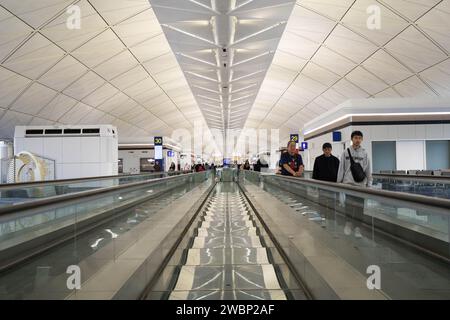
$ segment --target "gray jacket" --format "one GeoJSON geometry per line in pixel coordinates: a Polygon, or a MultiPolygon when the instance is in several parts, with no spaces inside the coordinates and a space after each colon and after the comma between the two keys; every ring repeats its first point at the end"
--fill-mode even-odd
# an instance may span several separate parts
{"type": "Polygon", "coordinates": [[[349,147],[350,151],[354,161],[360,163],[366,175],[366,177],[362,182],[358,183],[354,181],[350,168],[351,163],[350,158],[348,154],[348,149],[345,149],[341,156],[337,179],[337,183],[343,183],[355,185],[366,186],[372,186],[372,175],[371,171],[370,162],[368,155],[364,148],[360,147],[356,150],[352,147],[349,147]]]}

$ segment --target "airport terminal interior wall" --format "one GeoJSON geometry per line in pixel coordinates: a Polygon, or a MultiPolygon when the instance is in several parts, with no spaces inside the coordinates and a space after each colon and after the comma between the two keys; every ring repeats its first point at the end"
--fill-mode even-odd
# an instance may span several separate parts
{"type": "Polygon", "coordinates": [[[429,124],[407,125],[394,125],[351,126],[336,130],[342,132],[342,142],[332,142],[332,132],[308,140],[310,148],[302,154],[305,159],[305,166],[307,170],[312,170],[315,157],[322,154],[322,147],[323,143],[328,142],[332,143],[333,147],[333,154],[339,158],[343,150],[350,145],[350,136],[352,131],[359,130],[363,132],[364,136],[363,146],[366,150],[372,159],[372,141],[391,141],[414,140],[450,140],[450,124],[429,124]]]}
{"type": "MultiPolygon", "coordinates": [[[[155,154],[153,149],[143,150],[135,149],[137,150],[119,150],[119,159],[122,159],[123,165],[123,173],[128,173],[133,174],[140,173],[140,158],[154,158],[155,154]]],[[[178,152],[174,152],[174,156],[169,158],[167,152],[170,150],[164,149],[163,154],[165,167],[165,171],[168,171],[170,164],[173,161],[177,166],[179,157],[178,152]]]]}

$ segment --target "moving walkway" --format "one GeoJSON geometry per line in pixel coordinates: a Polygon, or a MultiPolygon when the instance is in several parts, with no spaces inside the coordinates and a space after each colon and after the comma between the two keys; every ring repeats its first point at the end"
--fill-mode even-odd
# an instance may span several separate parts
{"type": "Polygon", "coordinates": [[[232,182],[224,182],[217,185],[199,213],[197,221],[193,222],[193,227],[185,238],[184,243],[177,248],[178,254],[175,254],[163,273],[167,275],[160,278],[155,285],[150,286],[146,299],[164,298],[179,300],[201,300],[205,299],[224,300],[245,300],[249,299],[266,300],[307,299],[308,294],[301,285],[301,280],[294,277],[281,257],[255,213],[240,190],[237,184],[232,182]]]}
{"type": "Polygon", "coordinates": [[[379,190],[365,189],[304,179],[295,179],[246,171],[232,174],[232,181],[221,182],[209,172],[193,173],[82,191],[0,208],[0,299],[400,299],[450,299],[449,200],[379,190]],[[381,288],[368,286],[369,272],[375,266],[381,270],[381,288]],[[72,274],[69,267],[80,268],[80,288],[70,284],[72,274]]]}
{"type": "Polygon", "coordinates": [[[55,196],[108,187],[142,181],[144,181],[189,173],[185,171],[177,171],[173,172],[166,172],[139,174],[131,175],[132,174],[123,175],[70,179],[21,183],[0,184],[0,208],[19,203],[28,202],[55,196]]]}
{"type": "MultiPolygon", "coordinates": [[[[333,288],[328,297],[336,294],[341,298],[355,298],[348,292],[359,292],[360,298],[375,299],[450,299],[450,200],[396,192],[312,180],[261,174],[248,171],[241,183],[255,203],[259,203],[261,212],[267,211],[266,223],[272,220],[271,228],[280,227],[279,233],[292,235],[292,238],[285,237],[291,258],[299,262],[295,264],[300,270],[309,268],[317,271],[316,276],[333,288]],[[381,290],[362,290],[369,276],[369,272],[375,267],[381,269],[381,290]],[[370,292],[383,294],[377,297],[365,295],[370,292]],[[343,281],[346,273],[348,277],[348,282],[343,281]],[[299,255],[296,259],[294,251],[299,255]]],[[[300,276],[309,288],[316,286],[318,281],[311,281],[311,273],[305,272],[300,276]]],[[[317,296],[324,293],[311,291],[317,296]]],[[[323,284],[322,289],[326,290],[327,286],[323,284]]]]}

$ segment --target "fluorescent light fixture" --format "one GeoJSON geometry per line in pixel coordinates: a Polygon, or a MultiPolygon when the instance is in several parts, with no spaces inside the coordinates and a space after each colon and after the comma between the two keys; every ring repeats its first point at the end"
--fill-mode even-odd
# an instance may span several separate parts
{"type": "Polygon", "coordinates": [[[210,122],[209,120],[209,124],[215,125],[216,126],[220,126],[222,129],[224,126],[223,122],[219,121],[215,121],[211,120],[210,122]]]}
{"type": "Polygon", "coordinates": [[[238,119],[229,120],[229,123],[234,123],[246,121],[244,120],[246,119],[240,118],[238,119]]]}
{"type": "Polygon", "coordinates": [[[325,124],[313,129],[304,132],[305,135],[309,134],[313,132],[338,122],[344,119],[349,117],[360,116],[401,116],[428,115],[450,115],[450,112],[417,112],[415,113],[357,113],[347,114],[325,124]]]}
{"type": "MultiPolygon", "coordinates": [[[[212,29],[212,31],[214,39],[216,45],[218,45],[219,42],[217,28],[217,18],[216,16],[212,16],[210,22],[212,29]]],[[[221,65],[220,64],[220,61],[219,60],[217,66],[221,65]]],[[[217,14],[220,15],[220,14],[221,13],[217,14]]],[[[217,61],[217,56],[216,59],[217,61]]]]}
{"type": "Polygon", "coordinates": [[[236,16],[230,16],[230,17],[232,20],[230,27],[231,30],[230,31],[229,43],[231,44],[232,43],[235,41],[236,27],[238,20],[236,16]]]}
{"type": "Polygon", "coordinates": [[[222,116],[212,114],[208,114],[205,116],[209,119],[210,118],[218,119],[222,120],[222,116]]]}
{"type": "Polygon", "coordinates": [[[197,97],[213,101],[218,102],[220,103],[221,101],[217,99],[212,98],[202,95],[196,95],[197,97]]]}
{"type": "Polygon", "coordinates": [[[194,38],[205,42],[215,46],[217,46],[215,43],[207,39],[206,39],[194,34],[172,26],[167,24],[161,24],[161,26],[163,26],[174,31],[178,32],[183,34],[194,38]]]}
{"type": "Polygon", "coordinates": [[[189,59],[202,63],[215,67],[218,67],[215,64],[208,61],[191,56],[180,52],[177,52],[176,54],[189,59]]]}
{"type": "Polygon", "coordinates": [[[231,115],[234,116],[248,113],[249,111],[249,109],[242,109],[244,110],[240,110],[231,112],[231,115]]]}
{"type": "Polygon", "coordinates": [[[233,79],[229,82],[234,82],[247,78],[251,77],[259,73],[265,72],[267,70],[258,70],[258,71],[242,76],[235,79],[233,79]]]}
{"type": "Polygon", "coordinates": [[[209,10],[209,11],[213,12],[218,15],[220,15],[220,12],[217,11],[213,9],[213,8],[206,5],[197,1],[193,0],[188,0],[188,1],[204,8],[209,10]]]}
{"type": "Polygon", "coordinates": [[[238,9],[254,1],[255,0],[248,0],[244,2],[232,9],[228,12],[226,13],[229,14],[238,9]]]}
{"type": "Polygon", "coordinates": [[[240,92],[254,87],[258,85],[255,83],[253,84],[252,84],[248,86],[235,90],[230,92],[230,94],[234,94],[240,92]]]}
{"type": "Polygon", "coordinates": [[[203,102],[199,104],[203,105],[217,109],[222,110],[222,106],[212,105],[208,103],[203,102]]]}
{"type": "Polygon", "coordinates": [[[243,103],[233,106],[230,105],[230,109],[235,109],[239,108],[243,106],[247,106],[251,104],[250,102],[246,102],[244,103],[243,103]]]}
{"type": "Polygon", "coordinates": [[[240,61],[232,65],[232,67],[233,67],[249,62],[257,59],[264,56],[269,55],[274,53],[276,51],[268,51],[266,52],[265,52],[256,56],[240,61]]]}
{"type": "Polygon", "coordinates": [[[231,102],[234,102],[242,100],[255,96],[255,93],[247,95],[231,100],[231,102]]]}
{"type": "Polygon", "coordinates": [[[221,117],[220,120],[217,120],[217,118],[215,119],[207,119],[207,122],[211,122],[222,123],[223,121],[223,120],[221,117]]]}
{"type": "Polygon", "coordinates": [[[206,80],[213,82],[218,83],[218,80],[216,79],[211,78],[194,72],[190,71],[185,71],[185,73],[190,74],[203,79],[206,80]]]}
{"type": "Polygon", "coordinates": [[[223,83],[222,82],[221,70],[216,70],[217,76],[217,80],[218,78],[219,83],[223,83]]]}
{"type": "Polygon", "coordinates": [[[215,110],[211,110],[203,108],[201,109],[205,112],[217,114],[222,115],[222,112],[215,110]]]}
{"type": "Polygon", "coordinates": [[[203,90],[213,93],[220,95],[220,92],[207,88],[200,86],[196,85],[192,85],[193,87],[203,90]]]}
{"type": "Polygon", "coordinates": [[[281,25],[286,24],[286,21],[282,21],[263,29],[259,31],[244,37],[238,40],[231,45],[233,46],[241,42],[249,39],[263,33],[275,28],[281,25]]]}
{"type": "Polygon", "coordinates": [[[219,50],[216,49],[215,51],[215,55],[217,67],[220,67],[221,62],[220,59],[220,55],[219,50]]]}

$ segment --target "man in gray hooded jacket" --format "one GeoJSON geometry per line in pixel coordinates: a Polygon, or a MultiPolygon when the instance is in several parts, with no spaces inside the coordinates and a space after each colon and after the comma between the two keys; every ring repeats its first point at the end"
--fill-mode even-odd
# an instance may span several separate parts
{"type": "Polygon", "coordinates": [[[359,186],[372,186],[372,176],[370,162],[368,155],[365,149],[360,146],[363,140],[363,134],[359,131],[354,131],[351,135],[352,145],[350,148],[344,150],[341,156],[338,172],[337,178],[337,182],[359,186]],[[352,156],[355,162],[360,163],[364,171],[366,178],[361,182],[355,182],[351,170],[350,171],[351,161],[348,153],[348,149],[349,149],[352,156]]]}
{"type": "MultiPolygon", "coordinates": [[[[355,131],[351,133],[352,146],[343,152],[340,161],[337,178],[337,183],[342,183],[359,186],[370,187],[372,184],[372,177],[369,158],[367,152],[361,146],[363,139],[363,134],[359,131],[355,131]],[[353,160],[361,165],[366,177],[363,181],[357,183],[354,179],[350,168],[351,162],[348,152],[349,149],[353,159],[353,160]]],[[[351,235],[353,222],[355,225],[354,233],[356,238],[362,238],[361,229],[361,225],[364,215],[364,198],[359,197],[346,194],[345,205],[345,213],[347,220],[344,230],[344,234],[351,235]]]]}

